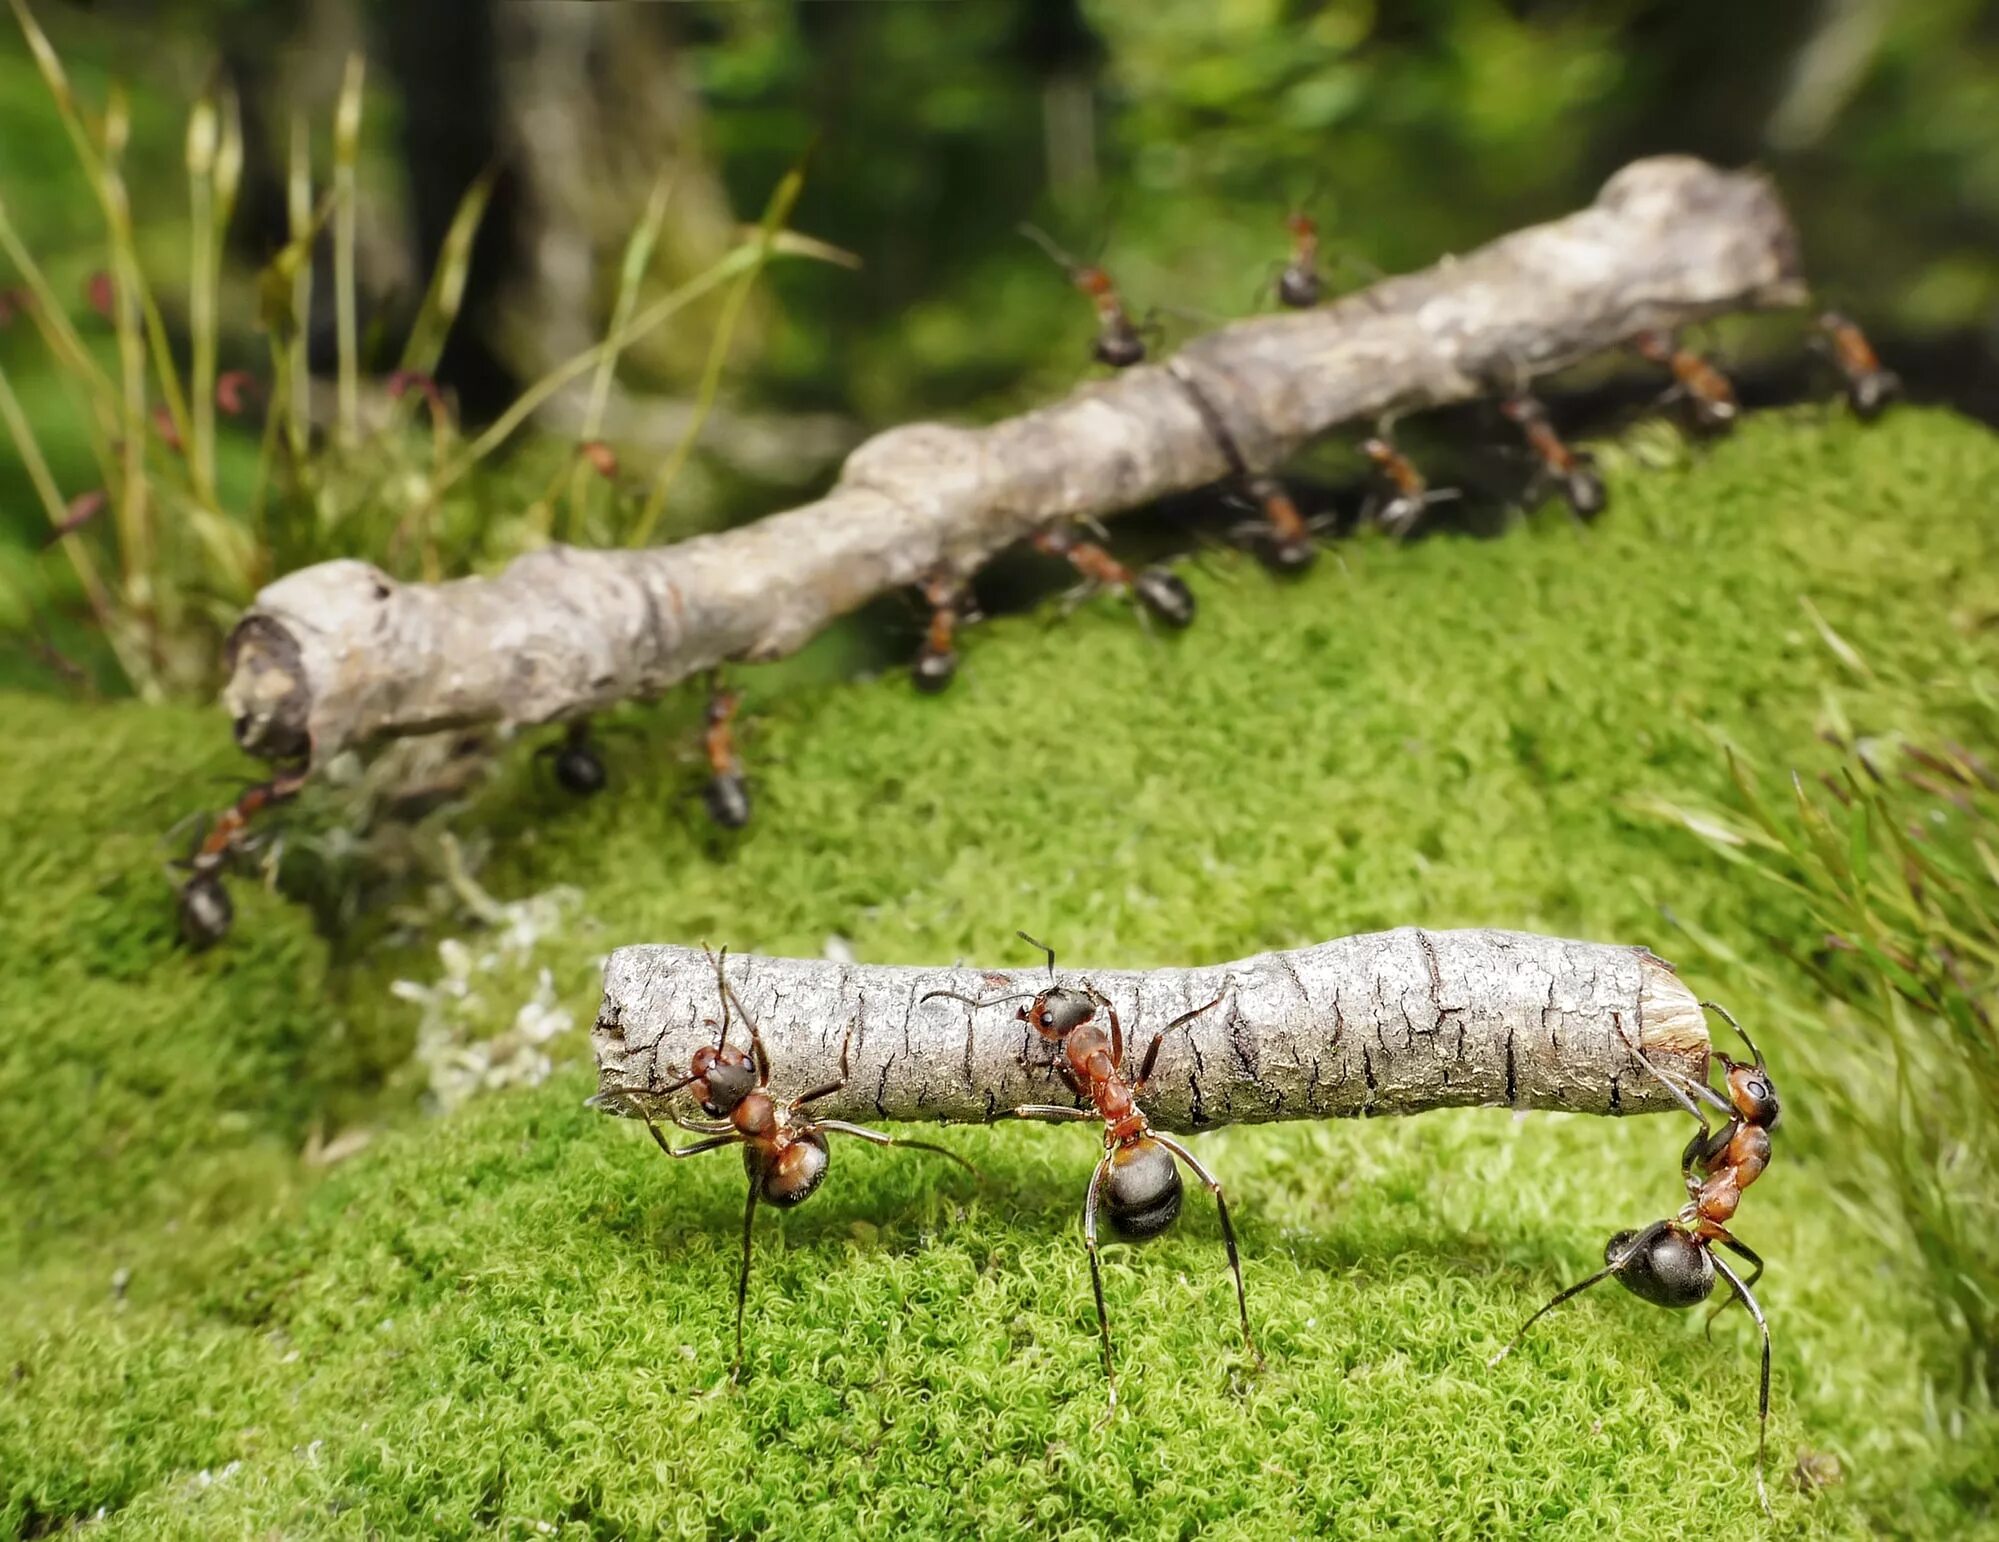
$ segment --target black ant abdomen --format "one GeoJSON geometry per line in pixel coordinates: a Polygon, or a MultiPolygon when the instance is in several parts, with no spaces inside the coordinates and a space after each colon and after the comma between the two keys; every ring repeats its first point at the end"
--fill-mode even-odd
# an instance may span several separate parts
{"type": "Polygon", "coordinates": [[[1098,362],[1114,369],[1125,369],[1143,362],[1146,355],[1146,345],[1133,328],[1128,323],[1115,325],[1107,324],[1094,341],[1091,348],[1092,357],[1098,362]]]}
{"type": "Polygon", "coordinates": [[[760,1146],[745,1144],[744,1165],[751,1182],[759,1188],[763,1201],[779,1208],[795,1207],[809,1199],[822,1183],[828,1171],[830,1156],[825,1136],[816,1129],[803,1128],[794,1130],[791,1138],[773,1160],[760,1146]]]}
{"type": "Polygon", "coordinates": [[[554,776],[563,790],[579,797],[594,795],[606,786],[608,778],[603,760],[590,745],[582,743],[570,743],[560,747],[553,758],[554,776]]]}
{"type": "Polygon", "coordinates": [[[1593,468],[1579,465],[1562,480],[1564,495],[1576,517],[1586,520],[1594,518],[1606,509],[1608,501],[1607,490],[1601,477],[1593,468]]]}
{"type": "Polygon", "coordinates": [[[198,872],[187,879],[180,892],[178,909],[181,934],[188,947],[198,952],[226,938],[233,924],[233,904],[220,877],[212,872],[198,872]]]}
{"type": "Polygon", "coordinates": [[[745,779],[739,774],[721,774],[710,777],[704,785],[702,795],[704,805],[709,816],[717,825],[730,829],[739,829],[746,826],[751,816],[751,803],[745,779]]]}
{"type": "Polygon", "coordinates": [[[1185,1189],[1175,1160],[1165,1148],[1146,1138],[1113,1151],[1105,1186],[1106,1208],[1111,1229],[1126,1240],[1143,1241],[1162,1234],[1172,1226],[1180,1213],[1185,1189]]]}
{"type": "Polygon", "coordinates": [[[933,652],[927,650],[919,654],[912,668],[913,682],[917,690],[925,694],[937,694],[948,688],[955,676],[959,661],[956,651],[933,652]]]}
{"type": "Polygon", "coordinates": [[[1196,614],[1196,603],[1192,593],[1178,576],[1166,568],[1154,566],[1140,570],[1134,577],[1132,583],[1135,596],[1155,618],[1165,625],[1178,629],[1190,626],[1196,614]]]}
{"type": "Polygon", "coordinates": [[[1605,1249],[1606,1265],[1615,1264],[1637,1239],[1641,1244],[1615,1276],[1628,1291],[1653,1304],[1670,1309],[1687,1309],[1709,1298],[1716,1278],[1709,1251],[1687,1232],[1673,1228],[1659,1230],[1649,1241],[1643,1241],[1640,1233],[1629,1229],[1612,1236],[1605,1249]]]}

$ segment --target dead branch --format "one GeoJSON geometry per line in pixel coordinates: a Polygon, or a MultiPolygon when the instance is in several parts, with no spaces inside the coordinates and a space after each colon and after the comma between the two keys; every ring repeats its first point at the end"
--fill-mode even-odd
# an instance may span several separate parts
{"type": "MultiPolygon", "coordinates": [[[[1061,970],[1064,982],[1087,980],[1110,998],[1122,1020],[1127,1067],[1133,1073],[1153,1034],[1176,1016],[1219,996],[1219,1002],[1165,1042],[1144,1107],[1162,1126],[1180,1131],[1227,1123],[1416,1113],[1444,1107],[1490,1105],[1609,1114],[1670,1111],[1677,1106],[1633,1061],[1626,1038],[1662,1068],[1703,1078],[1710,1046],[1701,1006],[1668,965],[1645,950],[1490,930],[1428,931],[1408,927],[1220,965],[1151,971],[1061,970]]],[[[1028,1103],[1069,1102],[1048,1050],[1015,1015],[1021,1001],[976,1007],[922,997],[940,989],[985,999],[1043,988],[1044,969],[916,968],[732,955],[728,978],[770,1049],[774,1090],[784,1096],[838,1079],[846,1039],[849,1077],[843,1090],[813,1105],[814,1117],[977,1122],[1028,1103]]],[[[720,1001],[713,962],[702,950],[664,945],[620,948],[608,960],[603,1006],[593,1031],[602,1106],[615,1113],[695,1114],[685,1095],[658,1092],[683,1076],[696,1047],[717,1040],[720,1001]]],[[[730,1042],[746,1048],[749,1032],[735,1022],[730,1042]]]]}
{"type": "Polygon", "coordinates": [[[366,562],[337,561],[305,569],[266,588],[232,634],[226,703],[243,747],[267,757],[327,756],[377,738],[483,723],[532,724],[578,717],[629,699],[647,699],[724,660],[767,660],[795,650],[833,619],[944,564],[968,574],[995,552],[1053,520],[1112,515],[1242,470],[1273,469],[1305,442],[1344,422],[1468,399],[1617,346],[1640,329],[1680,327],[1729,310],[1802,302],[1795,236],[1777,195],[1762,178],[1672,156],[1636,162],[1613,177],[1590,208],[1309,311],[1237,322],[1193,341],[1168,360],[1083,386],[1059,402],[981,429],[915,423],[860,445],[825,498],[733,531],[645,551],[550,548],[521,557],[496,576],[432,585],[399,583],[366,562]]]}

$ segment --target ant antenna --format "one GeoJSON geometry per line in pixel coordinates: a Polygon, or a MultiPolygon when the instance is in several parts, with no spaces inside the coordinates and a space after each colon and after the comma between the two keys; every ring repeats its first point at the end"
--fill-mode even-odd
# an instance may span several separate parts
{"type": "Polygon", "coordinates": [[[1022,931],[1017,931],[1017,937],[1045,954],[1051,985],[1055,980],[1055,952],[1051,947],[1022,931]]]}
{"type": "Polygon", "coordinates": [[[1073,274],[1082,266],[1043,230],[1031,223],[1024,222],[1017,226],[1019,233],[1032,241],[1060,266],[1073,274]]]}
{"type": "Polygon", "coordinates": [[[1767,1071],[1767,1067],[1761,1051],[1747,1032],[1726,1008],[1715,1002],[1705,1001],[1699,1003],[1703,1009],[1712,1011],[1721,1016],[1740,1037],[1750,1050],[1756,1067],[1760,1071],[1767,1071]]]}
{"type": "Polygon", "coordinates": [[[919,1004],[935,999],[945,999],[954,1000],[978,1008],[1019,1000],[1032,1000],[1039,992],[1013,993],[992,998],[975,998],[952,991],[939,989],[929,992],[919,999],[919,1004]]]}

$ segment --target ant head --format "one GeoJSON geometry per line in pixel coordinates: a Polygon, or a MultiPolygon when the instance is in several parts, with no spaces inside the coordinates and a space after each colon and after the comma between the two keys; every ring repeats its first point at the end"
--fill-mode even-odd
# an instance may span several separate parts
{"type": "Polygon", "coordinates": [[[1653,1304],[1672,1309],[1684,1309],[1704,1301],[1712,1292],[1715,1275],[1709,1252],[1692,1235],[1674,1224],[1655,1230],[1648,1228],[1646,1232],[1622,1231],[1613,1236],[1605,1248],[1606,1264],[1616,1268],[1616,1279],[1632,1293],[1653,1304]]]}
{"type": "Polygon", "coordinates": [[[1734,1061],[1723,1054],[1729,1098],[1737,1112],[1747,1123],[1767,1129],[1774,1128],[1780,1116],[1780,1104],[1774,1085],[1761,1063],[1749,1064],[1734,1061]]]}
{"type": "Polygon", "coordinates": [[[690,1062],[691,1083],[705,1112],[712,1117],[728,1118],[757,1087],[757,1074],[751,1058],[745,1051],[732,1048],[704,1045],[696,1050],[690,1062]]]}
{"type": "Polygon", "coordinates": [[[753,1089],[739,1099],[728,1116],[739,1133],[753,1140],[768,1138],[776,1133],[778,1122],[775,1102],[768,1093],[760,1089],[753,1089]]]}
{"type": "Polygon", "coordinates": [[[1076,288],[1085,295],[1093,299],[1103,298],[1114,293],[1113,281],[1103,268],[1092,265],[1078,268],[1072,273],[1072,280],[1076,288]]]}
{"type": "Polygon", "coordinates": [[[1184,1189],[1177,1163],[1167,1149],[1150,1138],[1142,1138],[1113,1152],[1104,1190],[1110,1227],[1121,1236],[1134,1242],[1156,1236],[1170,1228],[1180,1212],[1184,1189]]]}
{"type": "Polygon", "coordinates": [[[1029,1006],[1020,1009],[1019,1017],[1028,1023],[1041,1038],[1058,1042],[1094,1018],[1098,1004],[1095,994],[1086,990],[1056,986],[1039,993],[1029,1006]]]}

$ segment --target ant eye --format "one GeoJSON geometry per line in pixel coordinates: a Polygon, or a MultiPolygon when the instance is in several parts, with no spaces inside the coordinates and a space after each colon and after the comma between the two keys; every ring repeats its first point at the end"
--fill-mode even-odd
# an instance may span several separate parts
{"type": "Polygon", "coordinates": [[[1746,1085],[1745,1090],[1750,1098],[1761,1101],[1768,1098],[1770,1094],[1767,1084],[1761,1081],[1751,1080],[1746,1085]]]}

